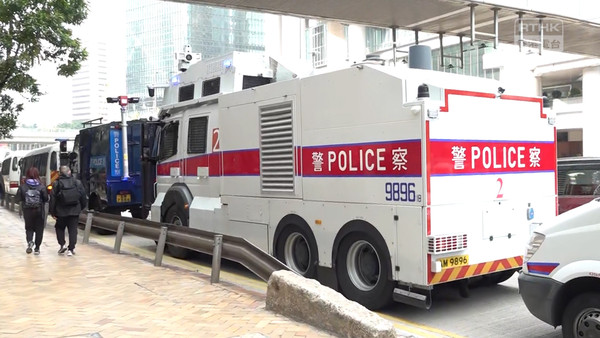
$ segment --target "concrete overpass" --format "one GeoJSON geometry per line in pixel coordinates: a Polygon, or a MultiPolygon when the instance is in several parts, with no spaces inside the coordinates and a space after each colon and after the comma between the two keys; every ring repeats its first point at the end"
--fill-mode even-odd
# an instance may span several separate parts
{"type": "MultiPolygon", "coordinates": [[[[526,40],[531,35],[524,31],[525,39],[521,39],[517,20],[520,16],[528,27],[521,26],[521,31],[529,29],[541,19],[543,25],[560,21],[564,43],[561,49],[565,52],[600,57],[600,24],[558,14],[556,9],[551,12],[545,12],[544,7],[550,0],[541,1],[483,0],[471,1],[465,0],[295,0],[169,0],[168,1],[192,3],[303,17],[316,18],[383,27],[405,29],[423,32],[458,36],[462,36],[472,41],[481,39],[513,44],[517,40],[526,40]],[[530,8],[518,8],[526,5],[530,8]]],[[[568,8],[578,1],[574,0],[568,3],[555,1],[554,6],[559,5],[568,8]]],[[[530,46],[532,42],[523,41],[530,46]]],[[[539,38],[528,39],[540,41],[539,38]]]]}

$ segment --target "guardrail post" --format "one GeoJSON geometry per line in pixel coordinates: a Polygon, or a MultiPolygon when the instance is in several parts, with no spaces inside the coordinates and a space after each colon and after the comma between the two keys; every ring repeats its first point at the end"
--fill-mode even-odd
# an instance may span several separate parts
{"type": "Polygon", "coordinates": [[[0,199],[0,206],[4,206],[5,204],[5,200],[8,194],[6,193],[4,193],[2,199],[0,199]]]}
{"type": "Polygon", "coordinates": [[[157,266],[161,266],[162,264],[162,259],[164,251],[166,240],[168,228],[167,226],[161,226],[161,230],[157,245],[156,252],[155,261],[154,265],[157,266]]]}
{"type": "Polygon", "coordinates": [[[120,254],[120,250],[122,239],[124,232],[125,222],[123,221],[121,221],[118,226],[117,233],[115,239],[115,241],[113,253],[118,254],[120,254]]]}
{"type": "Polygon", "coordinates": [[[14,212],[15,210],[15,199],[16,198],[12,197],[10,199],[10,210],[14,212]]]}
{"type": "Polygon", "coordinates": [[[88,211],[87,216],[84,232],[83,241],[84,244],[88,244],[89,242],[89,237],[91,230],[93,216],[93,212],[88,211]]]}
{"type": "Polygon", "coordinates": [[[221,261],[222,243],[222,239],[223,235],[218,234],[214,236],[214,244],[212,262],[211,280],[211,284],[219,282],[219,278],[221,261]]]}

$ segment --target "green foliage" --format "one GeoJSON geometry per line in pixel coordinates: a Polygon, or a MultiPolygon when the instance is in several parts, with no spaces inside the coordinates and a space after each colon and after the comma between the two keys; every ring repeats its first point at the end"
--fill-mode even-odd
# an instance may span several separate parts
{"type": "Polygon", "coordinates": [[[76,130],[82,129],[82,123],[79,121],[73,121],[71,122],[64,122],[57,125],[56,126],[57,128],[72,129],[78,129],[76,130]]]}
{"type": "Polygon", "coordinates": [[[580,89],[575,87],[570,90],[569,97],[578,97],[582,95],[582,93],[580,89]]]}
{"type": "Polygon", "coordinates": [[[70,76],[76,73],[80,68],[80,62],[86,59],[87,53],[81,45],[80,41],[72,36],[71,26],[80,25],[87,16],[88,8],[85,0],[1,0],[0,5],[0,138],[8,137],[11,131],[15,129],[18,115],[23,109],[23,104],[15,102],[13,96],[20,95],[30,102],[35,102],[41,94],[37,81],[29,73],[32,67],[43,62],[51,62],[56,64],[57,76],[70,76]]]}

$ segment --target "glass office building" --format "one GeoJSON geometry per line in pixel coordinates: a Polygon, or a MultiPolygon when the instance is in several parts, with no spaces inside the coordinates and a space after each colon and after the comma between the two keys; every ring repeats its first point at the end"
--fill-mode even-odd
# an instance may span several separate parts
{"type": "Polygon", "coordinates": [[[141,104],[130,108],[139,110],[138,115],[142,117],[154,114],[156,105],[160,105],[162,91],[157,90],[154,98],[148,98],[147,86],[154,84],[165,84],[178,72],[175,53],[184,51],[184,45],[191,45],[191,53],[201,53],[203,60],[233,51],[262,52],[265,48],[264,14],[237,10],[154,0],[128,0],[127,4],[126,19],[127,53],[127,95],[140,97],[141,104]]]}

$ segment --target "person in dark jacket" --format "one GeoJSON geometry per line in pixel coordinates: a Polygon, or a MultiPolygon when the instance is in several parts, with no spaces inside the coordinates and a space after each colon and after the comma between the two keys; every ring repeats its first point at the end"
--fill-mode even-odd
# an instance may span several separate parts
{"type": "Polygon", "coordinates": [[[79,213],[87,207],[87,197],[83,186],[80,181],[72,177],[70,167],[61,165],[59,178],[53,182],[50,199],[50,213],[56,221],[55,227],[58,244],[60,245],[59,254],[64,254],[66,250],[67,256],[73,256],[77,239],[79,213]],[[68,229],[69,239],[68,247],[65,248],[65,229],[68,229]],[[76,191],[75,197],[69,197],[76,191]]]}
{"type": "Polygon", "coordinates": [[[45,209],[45,203],[48,202],[48,194],[45,187],[40,183],[39,172],[36,167],[31,167],[27,170],[25,183],[18,187],[15,198],[20,204],[21,211],[24,219],[27,245],[26,253],[30,254],[33,250],[35,255],[39,255],[44,232],[45,218],[46,218],[45,209]]]}

